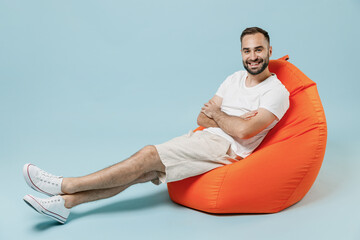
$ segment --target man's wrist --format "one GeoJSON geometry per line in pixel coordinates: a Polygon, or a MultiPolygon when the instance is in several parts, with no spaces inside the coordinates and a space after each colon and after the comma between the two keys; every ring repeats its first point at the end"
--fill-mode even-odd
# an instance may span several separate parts
{"type": "Polygon", "coordinates": [[[214,120],[217,124],[218,122],[222,116],[223,114],[223,113],[220,109],[218,110],[213,112],[212,117],[213,121],[214,120]]]}

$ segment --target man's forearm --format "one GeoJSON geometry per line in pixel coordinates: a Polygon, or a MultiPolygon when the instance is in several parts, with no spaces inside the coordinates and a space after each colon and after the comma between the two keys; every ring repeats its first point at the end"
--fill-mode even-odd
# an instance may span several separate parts
{"type": "Polygon", "coordinates": [[[212,127],[219,127],[217,123],[212,119],[208,117],[203,113],[201,112],[198,117],[197,120],[197,124],[200,126],[207,127],[205,128],[212,127]]]}
{"type": "Polygon", "coordinates": [[[269,111],[265,109],[259,109],[252,111],[246,113],[240,116],[232,116],[222,112],[220,107],[213,102],[209,101],[208,103],[205,103],[201,110],[201,112],[214,121],[224,132],[235,138],[246,139],[256,135],[272,123],[277,118],[274,114],[269,111]],[[259,115],[256,118],[255,115],[259,115]]]}
{"type": "Polygon", "coordinates": [[[221,111],[217,111],[217,112],[213,114],[212,118],[217,125],[225,132],[231,136],[239,138],[247,138],[243,134],[247,121],[239,117],[227,115],[227,114],[221,111]]]}

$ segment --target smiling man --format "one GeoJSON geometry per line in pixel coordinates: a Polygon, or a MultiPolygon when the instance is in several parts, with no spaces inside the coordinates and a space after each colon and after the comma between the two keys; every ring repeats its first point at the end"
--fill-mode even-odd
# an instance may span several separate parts
{"type": "Polygon", "coordinates": [[[198,124],[208,128],[204,130],[223,137],[231,142],[231,149],[239,156],[243,158],[252,153],[255,148],[259,145],[270,129],[273,128],[286,112],[289,106],[289,93],[283,85],[277,78],[276,75],[271,73],[268,68],[269,60],[272,54],[272,50],[268,33],[262,29],[257,27],[252,27],[244,30],[241,35],[241,49],[243,65],[246,71],[238,71],[228,77],[222,84],[213,98],[203,107],[198,119],[198,124]],[[249,120],[241,117],[244,114],[250,114],[255,113],[257,114],[249,120]]]}
{"type": "Polygon", "coordinates": [[[202,107],[197,120],[198,124],[206,128],[202,131],[192,132],[158,145],[150,145],[143,148],[129,158],[112,166],[82,177],[65,178],[52,175],[31,164],[24,164],[23,173],[25,180],[30,187],[39,192],[51,196],[47,198],[40,198],[29,195],[24,196],[24,201],[35,210],[60,222],[65,223],[70,213],[71,208],[83,203],[111,197],[118,194],[133,184],[151,181],[155,184],[176,181],[201,174],[216,168],[239,161],[251,154],[269,132],[283,116],[289,107],[289,93],[276,76],[269,71],[268,65],[272,52],[268,33],[261,28],[253,27],[244,30],[241,35],[241,51],[243,64],[246,71],[238,71],[228,77],[221,85],[213,98],[202,107]]]}

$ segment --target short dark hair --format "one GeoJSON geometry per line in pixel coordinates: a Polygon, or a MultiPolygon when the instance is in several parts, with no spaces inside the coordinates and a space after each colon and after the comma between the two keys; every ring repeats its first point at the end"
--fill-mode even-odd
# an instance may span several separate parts
{"type": "Polygon", "coordinates": [[[268,32],[258,27],[249,27],[251,28],[246,28],[242,33],[240,37],[240,41],[242,44],[242,39],[243,41],[244,36],[248,35],[252,35],[258,33],[262,33],[268,42],[270,46],[270,38],[268,32]]]}

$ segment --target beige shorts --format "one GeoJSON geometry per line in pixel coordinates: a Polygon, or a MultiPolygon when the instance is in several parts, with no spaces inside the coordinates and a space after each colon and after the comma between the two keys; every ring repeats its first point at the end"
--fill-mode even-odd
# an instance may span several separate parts
{"type": "Polygon", "coordinates": [[[158,179],[151,181],[157,185],[163,183],[181,180],[190,177],[202,174],[215,168],[236,162],[235,158],[236,156],[230,147],[230,142],[222,137],[206,131],[200,131],[194,132],[192,131],[187,134],[173,139],[167,142],[155,146],[162,162],[165,166],[165,173],[158,173],[158,179]]]}

